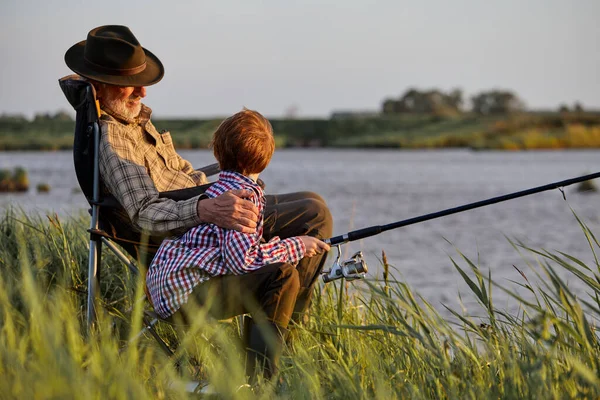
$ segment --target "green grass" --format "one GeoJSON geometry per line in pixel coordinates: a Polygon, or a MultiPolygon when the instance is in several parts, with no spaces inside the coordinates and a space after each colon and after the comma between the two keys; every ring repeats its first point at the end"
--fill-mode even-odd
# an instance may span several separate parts
{"type": "MultiPolygon", "coordinates": [[[[532,249],[521,243],[513,243],[516,251],[523,253],[522,275],[509,286],[500,286],[461,253],[448,262],[453,264],[481,305],[483,317],[471,317],[455,310],[444,311],[453,315],[452,323],[406,285],[387,273],[385,279],[344,284],[339,281],[318,288],[307,326],[295,328],[293,344],[287,349],[282,363],[281,382],[277,386],[264,385],[254,393],[234,391],[244,381],[237,322],[225,324],[212,321],[199,313],[192,326],[183,334],[164,324],[160,327],[172,345],[178,343],[178,356],[199,361],[200,367],[193,372],[209,380],[221,394],[220,398],[366,399],[421,398],[479,399],[484,398],[540,398],[544,399],[593,398],[600,397],[600,345],[597,327],[600,319],[600,264],[586,265],[574,256],[532,249]],[[521,303],[520,311],[515,316],[495,307],[493,293],[501,290],[521,303]],[[585,287],[585,291],[573,292],[562,277],[566,273],[585,287]],[[530,294],[523,298],[516,291],[521,288],[530,294]]],[[[79,399],[188,398],[184,385],[193,375],[187,368],[179,375],[172,360],[164,356],[152,340],[143,336],[134,340],[143,306],[140,280],[111,255],[103,258],[101,288],[102,299],[99,326],[88,338],[84,322],[87,258],[87,217],[60,220],[55,216],[30,216],[10,210],[0,217],[0,398],[75,398],[79,399]]],[[[600,247],[594,235],[581,220],[581,227],[593,255],[600,247]]]]}

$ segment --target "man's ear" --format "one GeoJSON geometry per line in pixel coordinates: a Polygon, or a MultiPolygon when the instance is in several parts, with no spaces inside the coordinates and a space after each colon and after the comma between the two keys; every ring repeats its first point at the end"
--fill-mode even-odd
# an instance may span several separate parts
{"type": "Polygon", "coordinates": [[[90,79],[89,82],[93,85],[96,92],[96,99],[99,100],[102,98],[102,95],[104,91],[105,86],[104,84],[90,79]]]}

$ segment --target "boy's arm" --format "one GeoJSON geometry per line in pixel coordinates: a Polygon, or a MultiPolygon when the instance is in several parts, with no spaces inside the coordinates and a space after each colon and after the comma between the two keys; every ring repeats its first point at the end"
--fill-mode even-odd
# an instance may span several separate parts
{"type": "Polygon", "coordinates": [[[225,232],[225,237],[221,245],[223,260],[228,268],[235,274],[243,274],[260,268],[266,265],[279,262],[295,264],[303,258],[305,254],[305,246],[301,239],[294,237],[286,239],[282,239],[275,237],[267,243],[260,243],[260,237],[257,233],[251,234],[247,234],[230,230],[225,232]]]}
{"type": "MultiPolygon", "coordinates": [[[[267,243],[261,243],[263,228],[262,230],[262,222],[256,231],[249,234],[231,230],[220,230],[223,235],[220,240],[221,253],[225,264],[230,271],[235,274],[243,274],[260,268],[268,264],[282,262],[294,264],[304,257],[306,250],[304,243],[299,237],[294,237],[282,240],[278,237],[274,237],[267,243]]],[[[258,195],[255,192],[249,199],[255,206],[259,207],[261,201],[258,195]]]]}

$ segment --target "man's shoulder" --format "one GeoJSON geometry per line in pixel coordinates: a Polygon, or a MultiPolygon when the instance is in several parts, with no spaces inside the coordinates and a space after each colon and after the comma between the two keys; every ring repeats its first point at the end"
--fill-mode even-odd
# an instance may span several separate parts
{"type": "Polygon", "coordinates": [[[107,114],[102,114],[99,121],[100,128],[103,139],[112,144],[117,143],[124,143],[131,142],[131,144],[135,144],[135,135],[131,134],[136,131],[136,127],[132,125],[124,123],[107,114]]]}
{"type": "Polygon", "coordinates": [[[141,157],[143,153],[140,149],[139,145],[140,141],[136,139],[137,133],[132,131],[132,127],[123,124],[116,120],[100,122],[101,137],[100,140],[100,147],[99,152],[101,163],[105,162],[107,158],[116,155],[119,159],[128,160],[138,164],[143,162],[141,157]]]}
{"type": "Polygon", "coordinates": [[[100,116],[99,121],[100,125],[121,125],[126,126],[126,124],[109,114],[103,111],[100,116]]]}
{"type": "Polygon", "coordinates": [[[119,132],[127,129],[127,125],[106,113],[102,113],[99,120],[99,124],[102,132],[107,134],[112,133],[119,132]]]}

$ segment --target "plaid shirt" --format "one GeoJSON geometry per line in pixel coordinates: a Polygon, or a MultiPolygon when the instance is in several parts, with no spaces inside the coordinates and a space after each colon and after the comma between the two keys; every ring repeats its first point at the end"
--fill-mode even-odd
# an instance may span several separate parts
{"type": "Polygon", "coordinates": [[[219,179],[205,193],[210,199],[230,190],[239,189],[252,190],[253,196],[249,199],[258,208],[259,216],[256,232],[251,234],[221,228],[213,224],[202,224],[193,228],[183,235],[163,241],[148,270],[146,281],[155,310],[163,318],[167,318],[187,302],[189,295],[196,285],[206,281],[211,277],[229,274],[241,275],[260,268],[268,264],[283,262],[295,264],[304,256],[306,249],[301,239],[297,237],[282,239],[275,237],[266,243],[262,242],[265,201],[263,190],[251,179],[235,172],[224,171],[219,175],[219,179]]]}
{"type": "Polygon", "coordinates": [[[158,197],[159,192],[192,187],[209,182],[202,172],[194,170],[191,164],[176,153],[169,132],[158,133],[150,120],[151,109],[143,105],[139,116],[133,120],[104,107],[100,118],[101,134],[99,153],[100,173],[105,186],[104,190],[112,194],[120,203],[127,212],[135,227],[152,235],[162,235],[182,232],[201,223],[197,214],[197,203],[200,196],[184,201],[175,201],[158,197]]]}

